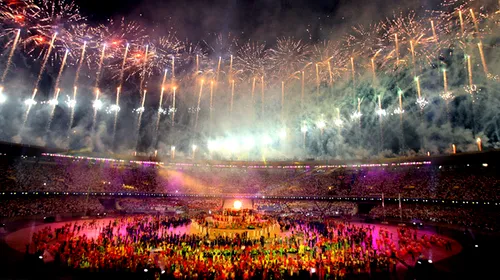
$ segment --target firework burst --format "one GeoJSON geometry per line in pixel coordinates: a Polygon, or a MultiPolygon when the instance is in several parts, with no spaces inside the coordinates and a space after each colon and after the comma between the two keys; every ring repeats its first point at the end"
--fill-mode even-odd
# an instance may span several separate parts
{"type": "Polygon", "coordinates": [[[203,41],[206,47],[210,52],[211,55],[216,58],[228,59],[231,54],[235,53],[235,51],[238,47],[238,41],[236,37],[231,33],[209,33],[209,38],[203,41]]]}
{"type": "Polygon", "coordinates": [[[311,53],[310,46],[301,40],[296,40],[290,37],[277,38],[276,46],[270,50],[269,59],[272,64],[271,70],[274,76],[281,80],[288,77],[292,74],[299,70],[301,70],[308,61],[311,53]]]}
{"type": "Polygon", "coordinates": [[[345,38],[345,44],[347,49],[351,51],[350,55],[355,56],[376,57],[379,53],[383,52],[387,45],[384,42],[386,34],[384,34],[384,25],[381,23],[370,24],[370,25],[366,27],[360,25],[352,27],[352,31],[345,38]]]}
{"type": "MultiPolygon", "coordinates": [[[[318,64],[318,75],[321,82],[327,82],[330,84],[343,73],[346,69],[346,65],[348,64],[349,58],[346,54],[341,48],[339,43],[328,40],[320,42],[313,46],[311,52],[311,59],[318,64]]],[[[312,78],[311,76],[308,77],[312,78]]]]}
{"type": "Polygon", "coordinates": [[[80,14],[79,8],[74,2],[62,0],[29,0],[27,1],[16,1],[3,7],[1,14],[2,18],[7,25],[4,29],[5,33],[9,34],[15,29],[21,29],[20,44],[28,55],[35,59],[39,59],[45,56],[49,47],[50,39],[54,34],[58,34],[53,46],[50,62],[53,63],[61,60],[67,49],[71,48],[72,36],[71,29],[76,25],[84,23],[87,19],[80,14]]]}
{"type": "Polygon", "coordinates": [[[235,63],[236,68],[241,69],[244,75],[252,78],[265,75],[268,65],[268,52],[266,49],[265,44],[256,42],[247,42],[238,50],[235,63]]]}
{"type": "Polygon", "coordinates": [[[201,69],[205,69],[205,67],[208,63],[207,55],[207,51],[203,48],[201,44],[191,42],[187,40],[181,43],[180,52],[180,72],[194,73],[195,76],[202,74],[201,69]]]}

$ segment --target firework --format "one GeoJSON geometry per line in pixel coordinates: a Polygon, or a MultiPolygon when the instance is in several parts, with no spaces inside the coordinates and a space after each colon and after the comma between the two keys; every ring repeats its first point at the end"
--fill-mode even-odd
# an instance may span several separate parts
{"type": "Polygon", "coordinates": [[[277,38],[276,46],[270,50],[269,55],[269,60],[272,64],[271,70],[274,77],[279,78],[287,78],[293,73],[302,68],[303,66],[309,58],[311,52],[309,45],[305,43],[301,40],[296,40],[290,37],[277,38]]]}
{"type": "Polygon", "coordinates": [[[21,9],[24,17],[20,26],[23,30],[21,37],[21,41],[25,50],[29,56],[37,59],[49,55],[53,55],[50,60],[53,65],[56,61],[60,62],[64,55],[66,49],[71,48],[70,44],[73,40],[72,29],[75,25],[83,24],[87,19],[80,14],[79,8],[74,2],[63,0],[34,0],[32,1],[26,1],[30,4],[21,9]],[[55,33],[60,34],[56,40],[47,46],[48,39],[55,33]],[[54,52],[50,49],[54,47],[54,52]]]}
{"type": "Polygon", "coordinates": [[[24,102],[24,103],[27,107],[23,118],[23,123],[20,131],[21,133],[24,128],[28,119],[31,108],[37,104],[35,98],[38,91],[38,90],[39,89],[35,88],[30,99],[26,99],[24,102]]]}
{"type": "Polygon", "coordinates": [[[303,71],[301,71],[301,108],[304,108],[304,103],[305,87],[305,72],[303,71]]]}
{"type": "Polygon", "coordinates": [[[55,108],[58,104],[58,98],[60,93],[59,82],[60,84],[60,79],[64,69],[67,58],[69,51],[70,50],[66,50],[66,52],[64,56],[58,73],[55,84],[56,91],[55,92],[52,104],[51,113],[50,111],[49,120],[47,126],[47,131],[51,129],[50,128],[53,118],[55,110],[55,108]]]}
{"type": "Polygon", "coordinates": [[[66,62],[69,51],[70,50],[66,50],[65,54],[62,61],[58,74],[56,78],[55,87],[57,89],[59,88],[59,84],[60,82],[61,76],[63,72],[66,62]]]}
{"type": "Polygon", "coordinates": [[[214,90],[213,92],[214,86],[214,82],[213,79],[210,83],[210,101],[209,105],[210,117],[210,125],[212,125],[213,117],[213,106],[214,90]]]}
{"type": "Polygon", "coordinates": [[[127,57],[129,49],[129,44],[127,43],[125,47],[122,63],[120,71],[119,82],[119,86],[118,86],[120,89],[123,83],[125,67],[127,61],[127,57]]]}
{"type": "Polygon", "coordinates": [[[159,125],[162,113],[163,115],[165,111],[162,107],[164,91],[165,91],[165,89],[162,85],[160,96],[160,100],[159,100],[157,117],[156,121],[155,132],[155,141],[153,141],[154,145],[156,145],[156,142],[158,138],[159,129],[159,125]]]}
{"type": "Polygon", "coordinates": [[[285,101],[285,83],[286,82],[282,81],[281,90],[281,112],[280,117],[281,115],[281,121],[284,122],[284,117],[285,101]]]}
{"type": "MultiPolygon", "coordinates": [[[[52,50],[57,36],[57,33],[54,33],[50,42],[50,44],[47,52],[44,57],[39,73],[34,87],[36,88],[34,89],[38,88],[38,86],[42,77],[42,73],[43,74],[52,50]]],[[[35,93],[37,92],[35,91],[34,91],[35,93]]]]}
{"type": "Polygon", "coordinates": [[[201,74],[196,72],[196,61],[198,57],[198,64],[202,64],[202,68],[205,68],[207,53],[205,49],[199,44],[196,44],[189,41],[185,41],[181,43],[179,56],[179,60],[181,64],[184,71],[191,73],[195,72],[195,75],[201,74]]]}
{"type": "Polygon", "coordinates": [[[3,87],[0,87],[0,105],[6,102],[7,98],[3,93],[3,87]]]}
{"type": "Polygon", "coordinates": [[[386,19],[386,22],[382,25],[385,33],[382,37],[387,43],[391,43],[395,46],[393,52],[384,53],[384,65],[387,65],[388,69],[392,69],[386,64],[395,60],[394,65],[399,67],[401,63],[410,61],[415,72],[421,60],[423,65],[423,63],[430,64],[433,60],[435,56],[435,52],[430,47],[431,42],[436,42],[434,34],[436,28],[433,28],[433,35],[429,38],[429,29],[423,20],[418,19],[414,12],[412,12],[406,15],[401,14],[395,15],[390,19],[386,19]],[[409,59],[405,58],[409,55],[409,59]]]}
{"type": "Polygon", "coordinates": [[[103,64],[106,51],[106,44],[103,44],[102,47],[101,55],[99,61],[97,71],[96,73],[95,86],[93,87],[98,88],[99,86],[100,79],[101,77],[103,64]]]}
{"type": "Polygon", "coordinates": [[[6,77],[8,73],[10,66],[11,66],[12,58],[18,42],[19,40],[21,30],[19,28],[18,31],[15,36],[15,38],[11,47],[7,61],[5,69],[2,76],[1,77],[0,84],[3,84],[6,77]]]}
{"type": "Polygon", "coordinates": [[[352,31],[344,38],[345,44],[348,50],[350,50],[350,55],[353,56],[376,57],[380,53],[384,51],[387,47],[384,42],[386,34],[384,34],[384,23],[374,23],[376,24],[371,24],[367,27],[359,25],[358,26],[352,27],[352,31]]]}
{"type": "Polygon", "coordinates": [[[171,111],[171,115],[172,117],[171,121],[172,123],[172,127],[176,126],[175,125],[175,121],[176,105],[176,92],[177,88],[175,85],[172,89],[173,91],[172,106],[170,110],[168,111],[171,111]]]}
{"type": "Polygon", "coordinates": [[[252,78],[255,85],[255,77],[264,75],[267,71],[268,57],[268,52],[266,49],[265,44],[256,42],[248,42],[239,49],[238,50],[236,58],[235,65],[238,69],[241,69],[243,74],[247,76],[252,78]]]}
{"type": "Polygon", "coordinates": [[[111,106],[110,110],[114,112],[113,132],[113,136],[112,134],[113,140],[113,144],[115,139],[116,134],[117,122],[118,118],[118,114],[121,108],[120,108],[119,104],[121,89],[121,87],[117,87],[116,94],[116,102],[115,104],[111,106]]]}
{"type": "Polygon", "coordinates": [[[203,41],[206,47],[214,56],[219,58],[219,62],[222,58],[226,59],[235,51],[238,46],[238,41],[236,37],[231,33],[209,33],[209,37],[203,41]]]}
{"type": "Polygon", "coordinates": [[[230,108],[230,114],[232,117],[233,109],[234,97],[235,81],[233,80],[231,80],[231,91],[230,108]]]}
{"type": "Polygon", "coordinates": [[[168,67],[175,59],[180,57],[180,53],[183,47],[180,41],[176,38],[174,34],[169,34],[166,36],[162,36],[152,42],[151,67],[160,72],[168,67]]]}
{"type": "Polygon", "coordinates": [[[78,65],[76,71],[75,77],[73,85],[75,87],[77,86],[79,79],[79,77],[83,63],[83,62],[85,58],[85,53],[87,44],[86,40],[83,44],[82,50],[81,51],[80,58],[78,61],[78,65]]]}
{"type": "Polygon", "coordinates": [[[440,93],[442,94],[440,95],[442,99],[446,101],[446,103],[447,103],[452,100],[454,99],[454,97],[453,92],[449,91],[445,91],[447,92],[440,93]]]}
{"type": "Polygon", "coordinates": [[[383,136],[383,125],[382,118],[387,114],[386,110],[382,109],[381,97],[379,94],[378,99],[378,108],[376,111],[376,113],[379,117],[379,131],[380,143],[379,150],[382,150],[383,144],[384,143],[383,136]]]}
{"type": "Polygon", "coordinates": [[[145,110],[144,104],[145,106],[145,101],[147,93],[147,90],[144,90],[142,96],[141,107],[140,107],[135,110],[138,114],[136,129],[135,145],[134,146],[136,149],[139,142],[139,140],[140,130],[142,122],[142,117],[145,110]]]}
{"type": "Polygon", "coordinates": [[[380,108],[376,110],[376,113],[380,118],[387,115],[387,113],[385,109],[382,109],[380,108]]]}
{"type": "Polygon", "coordinates": [[[355,81],[356,81],[355,77],[356,73],[354,61],[354,57],[351,57],[350,59],[351,69],[352,77],[353,89],[355,86],[355,81]]]}
{"type": "Polygon", "coordinates": [[[51,126],[54,114],[55,108],[58,104],[58,99],[61,89],[59,88],[57,88],[54,95],[54,98],[48,101],[48,104],[51,105],[51,111],[49,117],[49,118],[47,125],[46,130],[49,131],[51,126]]]}
{"type": "Polygon", "coordinates": [[[321,135],[323,135],[324,130],[326,126],[326,123],[322,117],[321,119],[320,119],[316,122],[316,126],[319,130],[320,128],[321,135]]]}
{"type": "Polygon", "coordinates": [[[482,41],[481,41],[477,43],[480,55],[483,68],[483,70],[486,76],[488,76],[489,73],[486,61],[483,50],[483,46],[482,41]]]}
{"type": "MultiPolygon", "coordinates": [[[[150,38],[143,27],[135,22],[113,21],[94,27],[89,26],[71,1],[27,0],[22,1],[2,1],[0,8],[0,36],[4,37],[5,63],[1,84],[9,74],[12,55],[22,48],[28,55],[40,60],[41,66],[31,99],[26,100],[27,112],[36,104],[37,89],[47,70],[54,78],[53,90],[59,89],[63,69],[74,65],[76,69],[73,85],[73,97],[68,93],[66,104],[71,109],[70,128],[72,125],[80,74],[86,63],[95,75],[96,98],[93,105],[95,116],[103,105],[99,97],[107,84],[118,84],[117,104],[106,104],[106,112],[115,114],[113,134],[116,130],[118,99],[125,84],[138,85],[142,106],[135,110],[141,119],[144,109],[145,92],[149,82],[162,77],[160,101],[155,132],[158,133],[161,114],[171,115],[173,126],[177,110],[187,110],[182,106],[176,107],[175,86],[182,84],[190,94],[179,96],[182,104],[191,104],[187,111],[192,114],[195,128],[202,127],[204,121],[199,119],[204,85],[198,86],[199,81],[210,81],[210,126],[213,122],[214,98],[215,91],[222,89],[231,99],[227,101],[231,115],[240,105],[240,98],[246,89],[251,90],[251,106],[255,104],[260,85],[262,118],[266,117],[265,109],[270,111],[280,106],[280,121],[287,124],[293,121],[293,114],[285,111],[292,108],[293,96],[300,94],[300,113],[306,115],[312,112],[308,109],[322,100],[344,104],[354,97],[360,97],[350,119],[361,122],[363,113],[368,114],[368,110],[361,108],[361,99],[373,100],[394,77],[404,88],[415,87],[417,95],[415,104],[422,113],[429,102],[421,91],[419,78],[431,72],[431,68],[454,67],[453,52],[476,53],[488,81],[482,87],[492,85],[498,78],[487,65],[494,51],[498,16],[482,7],[471,6],[472,1],[445,0],[439,11],[432,11],[420,19],[413,11],[398,14],[369,26],[355,26],[347,35],[344,42],[326,40],[309,44],[289,37],[278,38],[275,43],[246,41],[240,44],[232,34],[209,34],[209,38],[200,42],[179,41],[171,27],[165,32],[150,38]],[[162,109],[165,90],[173,88],[172,106],[162,109]],[[415,86],[407,79],[394,76],[415,76],[415,86]],[[343,96],[346,88],[353,91],[353,96],[343,96]],[[320,95],[307,98],[307,94],[313,91],[320,95]],[[365,90],[366,82],[372,82],[370,90],[365,90]],[[281,83],[281,102],[277,100],[281,83]],[[274,89],[278,95],[267,97],[274,89]],[[172,76],[167,78],[167,67],[172,76]],[[55,67],[48,67],[47,63],[53,63],[55,67]]],[[[403,116],[402,95],[399,93],[399,105],[383,109],[380,95],[378,103],[369,115],[381,118],[387,114],[403,116]]],[[[469,80],[462,82],[463,89],[473,97],[481,88],[474,84],[472,57],[468,55],[464,61],[469,80]]],[[[450,105],[457,82],[453,80],[443,71],[443,90],[440,96],[450,105]]],[[[339,113],[333,118],[335,128],[343,125],[339,113]]],[[[57,99],[53,91],[49,103],[55,108],[57,99]]]]}
{"type": "Polygon", "coordinates": [[[145,28],[135,21],[126,21],[123,17],[119,20],[109,19],[107,23],[100,25],[92,29],[93,42],[98,46],[99,46],[105,43],[110,45],[109,54],[114,57],[121,58],[122,50],[128,43],[130,46],[141,45],[147,41],[148,36],[145,28]]]}
{"type": "MultiPolygon", "coordinates": [[[[174,63],[174,61],[180,57],[182,46],[181,42],[173,35],[169,33],[169,35],[156,38],[150,41],[144,48],[136,45],[131,47],[131,55],[126,58],[124,57],[123,69],[120,75],[121,76],[123,72],[127,73],[126,80],[134,76],[138,76],[142,79],[146,79],[151,76],[163,73],[165,69],[174,63]],[[146,48],[146,53],[142,50],[146,48]]],[[[129,48],[129,44],[127,44],[127,52],[129,48]]]]}
{"type": "MultiPolygon", "coordinates": [[[[204,80],[202,79],[200,83],[200,88],[198,98],[197,104],[197,108],[200,108],[201,100],[201,99],[203,92],[204,80]]],[[[198,125],[199,111],[201,110],[196,110],[195,126],[195,130],[197,129],[198,125]]]]}
{"type": "Polygon", "coordinates": [[[71,99],[69,96],[67,99],[67,105],[70,109],[70,119],[68,128],[68,132],[72,128],[74,120],[74,114],[76,105],[76,101],[77,91],[78,90],[77,86],[74,86],[73,94],[73,98],[71,99]]]}
{"type": "Polygon", "coordinates": [[[261,76],[261,107],[261,112],[262,116],[264,114],[265,98],[265,89],[264,91],[265,85],[264,80],[264,76],[261,76]]]}
{"type": "Polygon", "coordinates": [[[421,97],[419,97],[420,98],[417,98],[416,103],[422,112],[426,106],[427,106],[428,102],[425,98],[421,97]]]}
{"type": "Polygon", "coordinates": [[[97,116],[98,111],[102,109],[103,105],[102,101],[99,98],[100,94],[100,90],[98,89],[96,89],[96,97],[94,101],[93,102],[92,106],[94,109],[92,122],[91,126],[92,125],[91,131],[93,132],[95,127],[97,116]]]}

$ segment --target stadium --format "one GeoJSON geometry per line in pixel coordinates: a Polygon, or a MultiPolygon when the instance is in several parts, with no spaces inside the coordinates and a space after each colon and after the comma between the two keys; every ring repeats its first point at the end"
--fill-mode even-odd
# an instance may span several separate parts
{"type": "Polygon", "coordinates": [[[497,275],[496,256],[500,250],[500,170],[499,73],[500,2],[487,0],[372,1],[226,0],[109,0],[102,3],[92,0],[0,0],[0,279],[416,279],[489,279],[497,275]]]}
{"type": "MultiPolygon", "coordinates": [[[[327,253],[321,233],[329,236],[328,227],[335,228],[339,235],[351,236],[351,230],[362,231],[367,230],[375,245],[372,250],[382,250],[368,268],[357,266],[358,272],[347,266],[332,266],[342,278],[369,277],[383,279],[411,274],[415,277],[439,277],[460,278],[459,271],[451,267],[467,260],[465,270],[481,265],[474,258],[493,248],[483,249],[499,229],[498,152],[470,153],[430,157],[426,156],[378,161],[247,162],[211,161],[164,161],[151,157],[146,160],[132,157],[99,158],[83,154],[72,154],[30,146],[3,144],[1,148],[2,179],[1,200],[3,246],[7,251],[5,263],[15,263],[11,256],[26,254],[23,262],[48,275],[59,275],[69,258],[80,263],[69,265],[76,270],[63,270],[65,274],[75,277],[104,277],[117,276],[151,279],[158,276],[167,279],[185,274],[189,278],[214,277],[223,271],[191,271],[168,262],[182,261],[184,255],[173,257],[169,252],[175,248],[182,253],[186,245],[174,246],[181,241],[190,244],[192,251],[201,251],[205,262],[219,260],[212,249],[236,255],[231,258],[244,258],[245,252],[254,257],[259,256],[259,248],[276,248],[272,256],[282,260],[283,254],[291,257],[290,261],[327,253]],[[84,252],[65,252],[65,244],[87,242],[91,247],[108,240],[119,246],[115,236],[133,236],[131,229],[147,243],[148,249],[123,254],[101,267],[86,257],[84,252]],[[292,232],[307,229],[312,236],[302,235],[291,243],[292,232]],[[122,271],[118,268],[125,256],[135,259],[122,271]],[[165,239],[174,244],[165,247],[165,239]],[[199,248],[197,242],[209,242],[199,248]],[[219,244],[210,249],[210,241],[219,244]],[[255,249],[246,252],[244,246],[255,249]]],[[[299,260],[294,269],[290,268],[291,277],[327,277],[328,263],[308,263],[306,268],[299,260]]],[[[256,266],[225,269],[239,278],[252,271],[254,277],[271,277],[272,270],[256,266]]],[[[185,261],[201,262],[187,256],[185,261]]],[[[123,241],[122,248],[134,244],[123,241]]]]}

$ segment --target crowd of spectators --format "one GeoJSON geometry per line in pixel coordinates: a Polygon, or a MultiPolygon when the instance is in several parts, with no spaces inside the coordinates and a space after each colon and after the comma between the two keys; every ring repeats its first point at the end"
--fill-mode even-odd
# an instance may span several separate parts
{"type": "Polygon", "coordinates": [[[335,202],[327,201],[303,201],[281,200],[272,199],[268,200],[256,200],[254,203],[254,209],[258,211],[272,212],[276,213],[291,214],[297,213],[305,215],[309,215],[326,217],[331,216],[351,216],[357,214],[357,204],[353,202],[333,201],[335,202]]]}
{"type": "Polygon", "coordinates": [[[297,169],[264,169],[196,167],[173,169],[154,165],[124,164],[113,162],[97,162],[62,158],[49,160],[28,158],[0,164],[0,191],[53,191],[76,192],[123,192],[205,194],[249,194],[301,196],[310,195],[354,196],[359,197],[380,196],[383,192],[386,198],[396,198],[400,193],[403,198],[419,198],[461,200],[500,200],[500,172],[494,167],[464,167],[410,166],[362,168],[346,168],[301,170],[297,169]]]}
{"type": "Polygon", "coordinates": [[[129,168],[112,163],[99,163],[82,160],[59,159],[52,161],[46,161],[39,159],[31,159],[21,159],[9,164],[4,164],[0,165],[2,173],[0,180],[4,183],[0,187],[0,191],[49,191],[72,192],[118,192],[122,191],[135,192],[157,192],[156,171],[154,167],[136,166],[133,168],[129,168]]]}
{"type": "Polygon", "coordinates": [[[412,166],[410,167],[397,167],[354,169],[321,170],[311,171],[283,182],[279,185],[263,190],[267,195],[279,195],[284,193],[295,196],[312,195],[322,195],[364,197],[376,196],[380,197],[382,192],[386,198],[396,198],[400,195],[405,198],[417,198],[463,200],[500,200],[500,174],[496,168],[477,167],[447,168],[432,166],[412,166]]]}
{"type": "MultiPolygon", "coordinates": [[[[0,162],[0,192],[48,191],[69,192],[69,196],[36,198],[24,196],[2,200],[0,205],[1,217],[47,215],[57,213],[102,212],[104,207],[95,196],[72,196],[70,192],[121,192],[203,194],[252,194],[265,196],[307,196],[380,197],[383,192],[385,198],[417,198],[463,200],[500,200],[500,173],[496,167],[479,166],[471,167],[432,166],[434,165],[360,168],[304,169],[267,169],[203,167],[199,166],[173,169],[159,166],[62,158],[10,158],[0,162]]],[[[490,217],[498,217],[480,209],[433,206],[404,206],[403,215],[404,220],[417,219],[491,229],[500,228],[490,217]]],[[[184,213],[194,210],[221,210],[223,203],[223,198],[200,199],[192,197],[178,198],[150,198],[117,198],[113,208],[119,211],[132,212],[171,212],[184,213]]],[[[254,210],[290,214],[321,216],[356,215],[358,205],[351,202],[270,200],[254,200],[254,210]]],[[[387,204],[384,213],[389,217],[400,217],[398,206],[387,204]]],[[[382,207],[376,207],[370,213],[375,216],[381,216],[382,207]]]]}
{"type": "Polygon", "coordinates": [[[461,226],[462,227],[479,228],[488,231],[496,231],[500,230],[500,214],[494,210],[481,208],[477,209],[454,207],[431,205],[420,205],[404,205],[401,209],[396,205],[377,206],[371,209],[370,214],[372,216],[379,219],[388,218],[402,218],[406,221],[427,221],[441,224],[461,226]]]}
{"type": "Polygon", "coordinates": [[[0,217],[34,216],[41,215],[49,216],[59,214],[84,214],[88,212],[95,214],[104,212],[104,207],[97,198],[80,196],[62,196],[58,197],[51,197],[41,198],[25,197],[5,199],[0,201],[0,217]]]}
{"type": "Polygon", "coordinates": [[[140,198],[122,198],[116,200],[116,209],[134,213],[141,212],[188,212],[191,210],[219,210],[222,208],[223,200],[218,198],[205,199],[187,198],[159,198],[151,197],[146,199],[140,198]]]}

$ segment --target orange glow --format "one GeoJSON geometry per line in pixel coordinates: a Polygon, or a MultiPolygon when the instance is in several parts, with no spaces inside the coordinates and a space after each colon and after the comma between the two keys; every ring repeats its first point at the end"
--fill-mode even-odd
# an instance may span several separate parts
{"type": "Polygon", "coordinates": [[[45,42],[45,38],[42,36],[36,36],[34,39],[36,43],[41,44],[43,44],[45,42]]]}
{"type": "Polygon", "coordinates": [[[20,23],[24,23],[25,17],[22,15],[16,15],[15,17],[14,15],[15,22],[20,23]]]}

